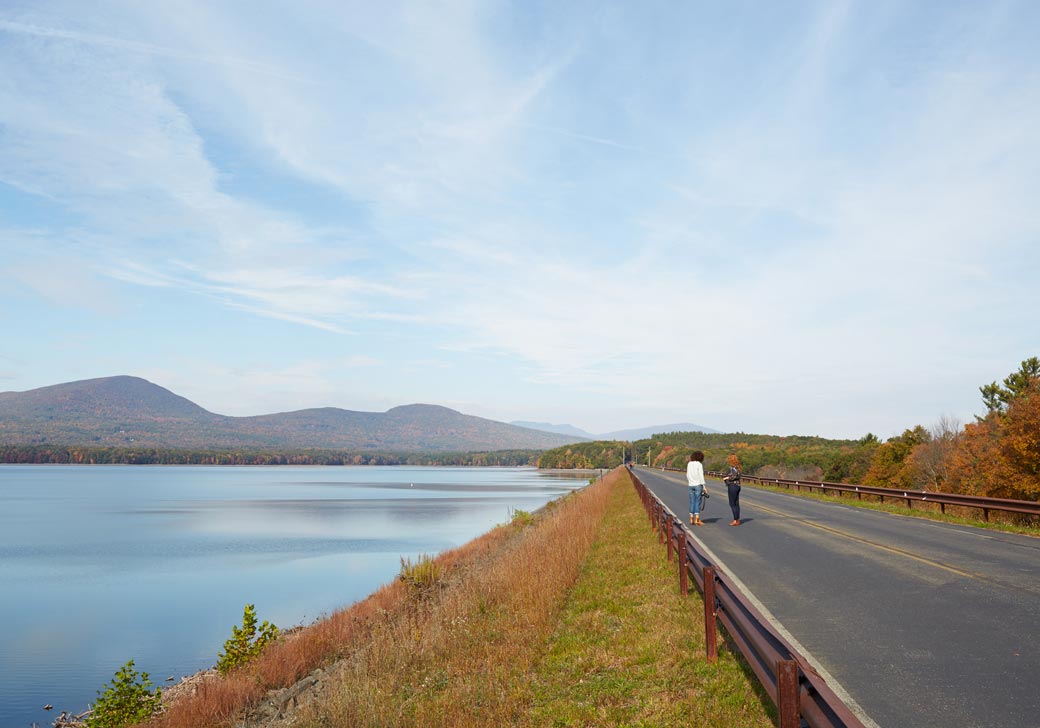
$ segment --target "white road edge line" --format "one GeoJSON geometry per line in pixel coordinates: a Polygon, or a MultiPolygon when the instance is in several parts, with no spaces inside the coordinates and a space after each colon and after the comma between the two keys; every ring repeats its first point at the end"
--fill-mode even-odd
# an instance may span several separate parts
{"type": "MultiPolygon", "coordinates": [[[[772,614],[754,595],[748,588],[716,554],[679,519],[680,524],[689,537],[693,538],[716,565],[720,566],[727,575],[785,640],[789,642],[825,681],[832,690],[863,723],[866,728],[881,728],[852,697],[848,692],[819,662],[772,614]]],[[[665,508],[673,517],[677,517],[665,504],[665,508]]]]}

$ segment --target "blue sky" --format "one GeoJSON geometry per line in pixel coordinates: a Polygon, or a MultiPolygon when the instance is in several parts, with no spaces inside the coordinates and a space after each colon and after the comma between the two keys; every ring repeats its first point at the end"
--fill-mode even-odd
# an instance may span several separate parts
{"type": "Polygon", "coordinates": [[[320,406],[379,411],[410,402],[438,403],[491,419],[566,422],[594,432],[686,420],[723,430],[858,437],[869,430],[886,437],[945,415],[967,420],[982,408],[978,388],[1040,352],[1040,3],[858,2],[726,3],[535,2],[295,3],[215,2],[63,2],[3,0],[0,17],[0,391],[115,374],[141,375],[222,414],[244,415],[320,406]]]}

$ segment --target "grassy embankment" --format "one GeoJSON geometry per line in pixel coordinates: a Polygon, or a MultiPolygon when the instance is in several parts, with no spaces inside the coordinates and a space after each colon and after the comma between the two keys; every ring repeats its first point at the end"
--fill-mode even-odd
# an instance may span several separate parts
{"type": "Polygon", "coordinates": [[[772,726],[762,693],[739,658],[723,648],[714,665],[704,659],[703,610],[699,596],[679,597],[674,564],[669,564],[648,525],[627,473],[617,470],[593,486],[560,501],[533,520],[520,517],[461,548],[438,557],[439,577],[432,588],[418,589],[397,581],[362,602],[270,647],[256,662],[225,679],[208,683],[196,697],[178,702],[152,725],[176,728],[240,724],[243,707],[257,702],[268,688],[288,685],[319,665],[329,669],[320,689],[305,697],[290,722],[295,726],[650,725],[666,724],[772,726]]]}

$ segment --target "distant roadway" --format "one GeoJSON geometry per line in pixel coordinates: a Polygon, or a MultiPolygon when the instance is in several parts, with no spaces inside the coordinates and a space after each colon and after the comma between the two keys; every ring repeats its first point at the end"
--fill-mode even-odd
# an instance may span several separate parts
{"type": "MultiPolygon", "coordinates": [[[[743,525],[733,528],[724,484],[710,480],[704,527],[687,527],[716,556],[725,572],[737,578],[824,671],[844,689],[873,722],[886,728],[1040,728],[1040,538],[911,518],[776,493],[744,485],[740,497],[743,525]]],[[[688,498],[684,474],[637,467],[637,476],[688,524],[688,498]]]]}

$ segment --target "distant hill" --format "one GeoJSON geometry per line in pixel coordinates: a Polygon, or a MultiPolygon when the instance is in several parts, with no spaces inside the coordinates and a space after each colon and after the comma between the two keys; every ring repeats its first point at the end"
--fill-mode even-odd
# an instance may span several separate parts
{"type": "Polygon", "coordinates": [[[510,423],[522,427],[528,427],[548,433],[559,433],[563,435],[571,435],[589,440],[623,440],[627,442],[634,440],[642,440],[651,436],[663,433],[716,433],[720,432],[703,425],[690,422],[677,422],[673,424],[652,424],[647,427],[637,427],[633,430],[617,430],[612,433],[604,433],[600,435],[589,433],[571,424],[551,424],[547,422],[526,422],[518,420],[510,423]]]}
{"type": "Polygon", "coordinates": [[[215,414],[166,389],[138,377],[118,376],[60,384],[22,392],[0,392],[0,443],[16,445],[77,445],[206,449],[227,448],[301,448],[434,452],[522,449],[546,449],[577,441],[577,437],[539,431],[468,415],[441,406],[418,404],[396,407],[384,413],[354,411],[329,407],[249,417],[233,417],[215,414]]]}
{"type": "Polygon", "coordinates": [[[691,423],[672,423],[674,424],[656,425],[632,429],[620,430],[597,435],[596,440],[616,440],[631,441],[648,438],[656,434],[679,432],[693,432],[716,433],[720,431],[691,423]]]}
{"type": "Polygon", "coordinates": [[[538,422],[512,421],[513,425],[574,436],[597,441],[606,440],[630,441],[647,438],[655,434],[678,432],[692,432],[715,433],[719,431],[699,425],[688,423],[680,423],[661,425],[654,425],[641,428],[614,431],[600,434],[593,434],[569,424],[554,424],[538,422]]]}
{"type": "Polygon", "coordinates": [[[558,425],[549,423],[539,422],[517,421],[513,421],[509,423],[515,426],[522,427],[548,432],[567,435],[591,440],[596,439],[595,435],[569,424],[562,424],[558,425]]]}

